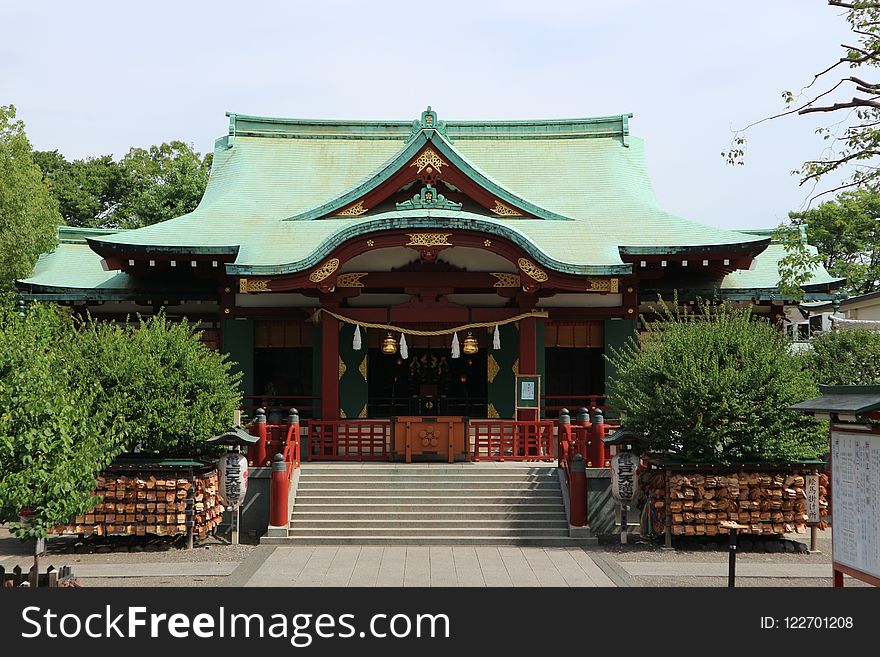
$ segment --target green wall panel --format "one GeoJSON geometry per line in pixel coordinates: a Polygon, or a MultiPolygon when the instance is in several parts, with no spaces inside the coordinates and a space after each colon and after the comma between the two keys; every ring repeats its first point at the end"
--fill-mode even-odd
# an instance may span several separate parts
{"type": "Polygon", "coordinates": [[[366,337],[362,331],[362,348],[358,352],[353,349],[354,324],[342,323],[340,328],[339,345],[340,362],[339,395],[341,417],[353,419],[360,417],[366,417],[368,396],[367,371],[367,354],[366,337]]]}
{"type": "Polygon", "coordinates": [[[501,349],[495,350],[490,348],[487,356],[488,378],[488,390],[489,416],[494,418],[493,409],[499,418],[506,419],[513,419],[515,411],[514,395],[515,391],[515,374],[518,370],[519,346],[519,332],[516,324],[500,325],[501,349]]]}
{"type": "Polygon", "coordinates": [[[253,395],[254,379],[254,322],[250,319],[224,319],[222,329],[222,348],[236,364],[232,370],[242,372],[241,386],[243,395],[253,395]]]}
{"type": "MultiPolygon", "coordinates": [[[[604,321],[604,353],[609,356],[611,352],[611,347],[619,348],[623,346],[629,338],[636,336],[636,320],[620,319],[610,319],[604,321]]],[[[609,380],[615,376],[616,372],[615,368],[606,360],[604,361],[605,369],[605,391],[608,392],[609,380]]]]}

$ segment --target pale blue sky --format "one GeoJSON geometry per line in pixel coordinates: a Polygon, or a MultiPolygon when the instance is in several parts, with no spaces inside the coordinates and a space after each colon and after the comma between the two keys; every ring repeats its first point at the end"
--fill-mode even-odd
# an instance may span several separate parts
{"type": "Polygon", "coordinates": [[[656,192],[665,209],[709,224],[731,227],[772,226],[810,196],[789,173],[804,159],[818,155],[823,143],[813,133],[820,118],[794,118],[761,126],[750,134],[747,166],[732,168],[719,155],[730,143],[731,130],[782,108],[781,91],[800,88],[814,73],[836,59],[849,33],[842,18],[822,0],[655,1],[650,0],[518,1],[347,2],[339,0],[271,2],[266,0],[197,2],[187,0],[138,2],[0,0],[0,104],[15,103],[36,149],[58,149],[69,157],[125,152],[130,148],[181,138],[205,152],[228,127],[224,112],[313,118],[412,119],[430,103],[442,119],[508,119],[577,117],[632,112],[631,133],[645,139],[656,192]]]}

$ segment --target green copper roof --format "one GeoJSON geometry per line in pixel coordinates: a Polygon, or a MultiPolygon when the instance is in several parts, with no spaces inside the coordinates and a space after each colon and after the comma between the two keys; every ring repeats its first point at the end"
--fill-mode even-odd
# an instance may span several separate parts
{"type": "MultiPolygon", "coordinates": [[[[620,258],[620,248],[642,253],[673,253],[682,248],[749,245],[760,248],[767,239],[712,227],[672,215],[659,208],[648,177],[642,140],[629,137],[628,115],[595,119],[506,122],[446,122],[443,126],[449,139],[437,139],[498,187],[544,211],[573,220],[562,223],[511,217],[494,219],[521,233],[547,260],[560,262],[563,271],[586,267],[595,272],[619,273],[625,265],[620,258]]],[[[217,140],[211,177],[201,203],[194,212],[153,226],[94,238],[96,244],[157,248],[170,252],[225,250],[240,247],[232,271],[249,271],[256,267],[267,273],[271,265],[288,272],[295,263],[313,262],[319,257],[316,250],[339,230],[375,220],[369,213],[356,218],[286,221],[316,208],[332,206],[398,155],[417,131],[411,122],[356,122],[267,119],[230,115],[230,135],[217,140]]]]}

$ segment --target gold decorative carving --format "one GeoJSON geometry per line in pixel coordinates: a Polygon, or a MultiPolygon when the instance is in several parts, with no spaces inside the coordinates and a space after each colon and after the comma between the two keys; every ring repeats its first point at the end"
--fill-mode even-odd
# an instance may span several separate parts
{"type": "MultiPolygon", "coordinates": [[[[430,148],[426,148],[410,166],[417,166],[417,175],[422,173],[425,168],[433,168],[440,172],[443,166],[447,166],[446,162],[440,158],[438,154],[430,148]]],[[[431,173],[430,169],[427,173],[431,173]]]]}
{"type": "Polygon", "coordinates": [[[346,366],[342,359],[340,357],[339,362],[339,368],[338,377],[340,381],[346,371],[346,366]]]}
{"type": "Polygon", "coordinates": [[[490,210],[497,215],[502,216],[523,216],[521,212],[507,205],[496,199],[495,200],[495,207],[490,210]]]}
{"type": "Polygon", "coordinates": [[[488,406],[487,412],[489,419],[500,419],[500,415],[497,410],[493,403],[489,403],[488,406]]]}
{"type": "Polygon", "coordinates": [[[340,419],[345,419],[347,418],[347,414],[345,413],[344,409],[340,408],[340,419]]]}
{"type": "Polygon", "coordinates": [[[364,419],[363,418],[368,418],[367,411],[367,406],[365,403],[358,416],[358,418],[364,419]]]}
{"type": "Polygon", "coordinates": [[[451,233],[417,233],[415,234],[407,234],[411,240],[405,246],[423,246],[427,247],[440,246],[453,246],[449,243],[448,239],[451,233]]]}
{"type": "Polygon", "coordinates": [[[512,370],[515,375],[519,375],[520,371],[519,370],[519,359],[517,359],[514,363],[512,367],[512,370]]]}
{"type": "Polygon", "coordinates": [[[344,273],[338,275],[336,281],[336,287],[343,288],[363,288],[364,284],[361,282],[361,278],[367,275],[367,273],[344,273]]]}
{"type": "Polygon", "coordinates": [[[336,216],[340,216],[344,217],[349,216],[359,216],[367,212],[368,208],[364,207],[364,201],[360,201],[337,213],[336,216]]]}
{"type": "Polygon", "coordinates": [[[492,272],[491,275],[497,279],[493,286],[496,288],[519,288],[521,285],[521,281],[519,275],[510,273],[498,273],[492,272]]]}
{"type": "Polygon", "coordinates": [[[258,292],[268,292],[272,290],[268,286],[271,279],[251,279],[243,278],[239,280],[240,286],[239,292],[243,294],[258,292]]]}
{"type": "Polygon", "coordinates": [[[619,279],[615,278],[608,279],[588,279],[587,292],[603,292],[618,293],[619,289],[619,279]]]}
{"type": "Polygon", "coordinates": [[[518,258],[518,267],[529,277],[538,282],[546,282],[548,279],[548,275],[531,261],[525,258],[518,258]]]}
{"type": "Polygon", "coordinates": [[[365,355],[363,359],[358,368],[359,371],[365,381],[367,381],[367,355],[365,355]]]}
{"type": "Polygon", "coordinates": [[[485,239],[487,240],[484,240],[484,246],[489,247],[491,247],[492,243],[493,242],[489,239],[485,239]]]}
{"type": "Polygon", "coordinates": [[[334,273],[339,266],[340,262],[336,257],[324,263],[321,267],[316,270],[310,275],[309,280],[315,283],[322,281],[334,273]]]}
{"type": "Polygon", "coordinates": [[[495,378],[500,370],[500,367],[492,354],[489,354],[487,361],[487,378],[489,383],[493,383],[495,378]]]}
{"type": "Polygon", "coordinates": [[[366,245],[369,247],[373,247],[374,245],[374,240],[370,239],[369,238],[366,242],[366,245]]]}

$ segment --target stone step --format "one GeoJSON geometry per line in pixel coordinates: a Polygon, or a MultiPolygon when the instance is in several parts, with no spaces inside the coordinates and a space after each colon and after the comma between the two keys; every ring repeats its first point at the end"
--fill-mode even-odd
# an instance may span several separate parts
{"type": "Polygon", "coordinates": [[[548,503],[540,502],[518,501],[514,503],[506,502],[480,502],[464,505],[460,502],[450,503],[420,503],[402,503],[384,498],[380,501],[368,504],[339,502],[339,498],[333,498],[331,503],[313,503],[308,497],[296,502],[293,508],[293,513],[301,512],[324,513],[357,513],[361,512],[376,513],[454,513],[458,512],[477,513],[514,513],[531,512],[564,513],[561,501],[554,498],[548,503]]]}
{"type": "Polygon", "coordinates": [[[311,490],[399,490],[475,490],[479,489],[503,491],[514,490],[559,490],[559,483],[558,479],[543,481],[530,481],[514,480],[506,482],[484,481],[478,479],[452,480],[447,479],[427,481],[412,480],[404,481],[366,481],[348,482],[341,480],[337,482],[329,481],[317,481],[301,476],[298,486],[298,491],[311,490]]]}
{"type": "Polygon", "coordinates": [[[433,545],[450,546],[506,546],[585,547],[597,545],[599,540],[595,537],[576,538],[565,536],[546,535],[529,537],[465,536],[394,536],[372,537],[334,536],[311,535],[299,537],[261,537],[261,544],[295,546],[348,545],[373,546],[429,546],[433,545]]]}
{"type": "Polygon", "coordinates": [[[301,467],[301,472],[334,472],[349,473],[362,472],[381,473],[400,472],[409,474],[427,472],[447,472],[488,473],[492,474],[505,473],[544,473],[557,470],[556,461],[537,463],[523,463],[519,462],[483,464],[467,463],[413,463],[409,464],[401,463],[375,462],[313,462],[302,462],[301,467]]]}
{"type": "Polygon", "coordinates": [[[454,520],[471,521],[493,521],[566,520],[564,509],[555,507],[549,511],[527,511],[511,512],[500,511],[496,512],[488,511],[437,511],[430,508],[419,511],[410,511],[406,510],[388,511],[366,510],[362,507],[356,507],[352,510],[343,512],[326,510],[326,507],[315,507],[311,510],[294,507],[291,517],[292,521],[322,520],[343,522],[368,521],[388,521],[393,520],[406,521],[413,520],[436,521],[454,520]]]}
{"type": "Polygon", "coordinates": [[[451,473],[427,473],[414,475],[410,473],[380,474],[363,474],[359,472],[355,474],[303,472],[300,475],[300,481],[341,483],[382,482],[462,482],[477,481],[502,483],[535,482],[547,482],[558,481],[558,476],[555,472],[530,474],[504,473],[496,474],[455,472],[451,473]]]}
{"type": "Polygon", "coordinates": [[[495,497],[516,498],[526,497],[532,499],[544,497],[555,498],[562,496],[558,485],[554,488],[550,487],[537,489],[526,487],[474,488],[420,487],[392,488],[349,487],[345,488],[297,488],[296,498],[333,497],[435,497],[441,499],[445,497],[451,497],[461,501],[478,498],[491,498],[495,497]]]}
{"type": "Polygon", "coordinates": [[[375,538],[379,537],[396,536],[428,537],[433,536],[456,536],[465,537],[472,536],[525,537],[546,536],[569,537],[568,527],[561,528],[519,528],[497,527],[481,527],[477,525],[471,527],[388,527],[384,528],[362,527],[325,527],[313,529],[290,526],[288,536],[292,538],[305,537],[314,535],[327,536],[375,538]]]}
{"type": "Polygon", "coordinates": [[[568,523],[565,518],[547,519],[502,519],[498,520],[478,519],[439,519],[431,517],[411,519],[310,519],[292,517],[290,524],[290,530],[326,528],[330,529],[377,530],[401,530],[442,529],[458,528],[467,531],[477,528],[484,528],[488,530],[521,529],[527,530],[547,528],[568,530],[568,523]]]}

